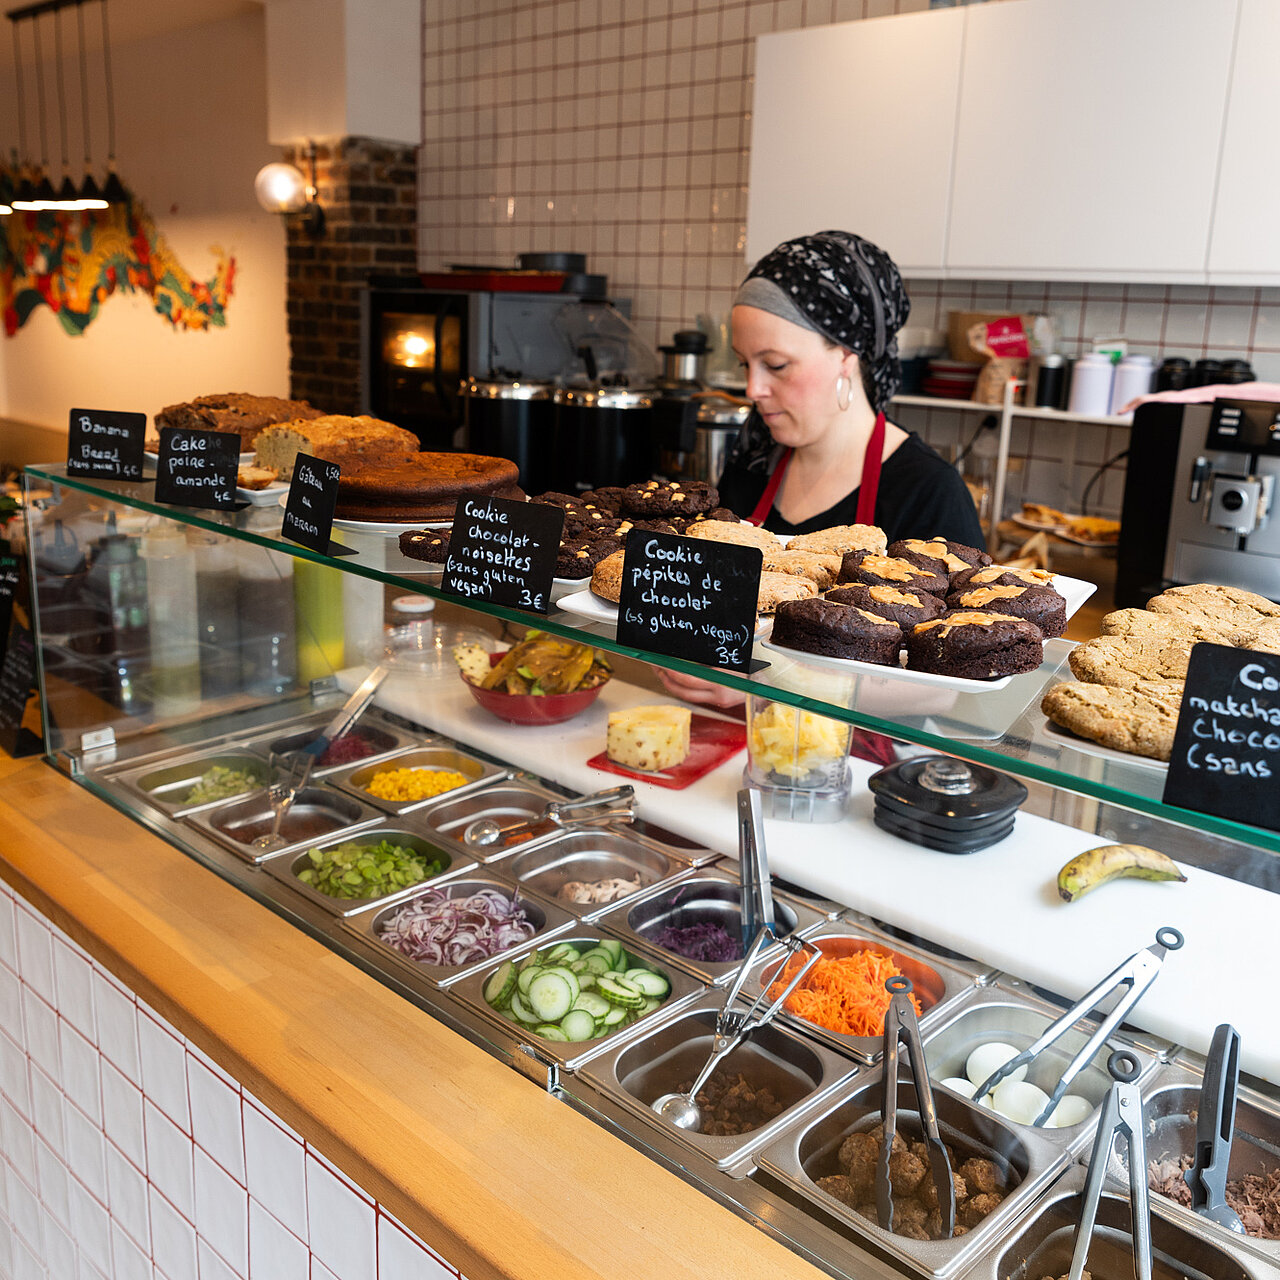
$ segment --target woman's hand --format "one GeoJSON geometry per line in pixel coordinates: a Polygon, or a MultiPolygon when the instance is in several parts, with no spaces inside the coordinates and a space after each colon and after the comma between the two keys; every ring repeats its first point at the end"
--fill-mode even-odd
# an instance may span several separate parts
{"type": "Polygon", "coordinates": [[[727,688],[706,680],[656,666],[656,672],[661,682],[668,692],[688,702],[724,710],[739,707],[745,702],[745,694],[736,690],[727,688]]]}

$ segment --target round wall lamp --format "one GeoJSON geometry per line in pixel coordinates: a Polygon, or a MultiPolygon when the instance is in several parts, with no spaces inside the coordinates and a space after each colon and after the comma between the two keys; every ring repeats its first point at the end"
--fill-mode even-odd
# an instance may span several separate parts
{"type": "Polygon", "coordinates": [[[297,166],[282,162],[270,163],[260,169],[254,180],[255,195],[261,207],[268,212],[289,215],[302,213],[302,227],[309,236],[318,236],[324,230],[324,213],[316,198],[316,145],[309,141],[307,148],[309,178],[305,176],[297,166]]]}

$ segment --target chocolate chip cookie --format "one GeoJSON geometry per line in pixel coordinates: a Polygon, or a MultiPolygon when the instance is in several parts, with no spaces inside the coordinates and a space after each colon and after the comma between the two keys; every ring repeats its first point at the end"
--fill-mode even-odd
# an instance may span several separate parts
{"type": "Polygon", "coordinates": [[[651,481],[629,486],[622,492],[621,509],[625,513],[645,518],[678,515],[686,517],[711,510],[719,505],[719,492],[706,482],[696,481],[651,481]]]}

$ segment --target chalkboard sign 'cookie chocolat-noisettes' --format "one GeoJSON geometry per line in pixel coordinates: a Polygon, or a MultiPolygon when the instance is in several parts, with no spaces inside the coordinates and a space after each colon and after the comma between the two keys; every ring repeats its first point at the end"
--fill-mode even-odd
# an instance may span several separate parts
{"type": "Polygon", "coordinates": [[[459,500],[448,545],[443,589],[472,600],[482,600],[541,613],[547,613],[564,520],[564,511],[556,507],[493,497],[470,497],[459,500]]]}
{"type": "Polygon", "coordinates": [[[627,536],[618,605],[618,639],[621,643],[708,665],[747,671],[750,665],[763,554],[756,548],[633,529],[627,536]]]}

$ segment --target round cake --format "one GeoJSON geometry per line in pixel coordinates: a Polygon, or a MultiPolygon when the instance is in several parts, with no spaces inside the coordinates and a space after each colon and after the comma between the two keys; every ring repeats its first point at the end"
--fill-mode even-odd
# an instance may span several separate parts
{"type": "Polygon", "coordinates": [[[1065,599],[1051,587],[1016,585],[970,586],[947,595],[947,606],[953,610],[977,610],[1025,619],[1035,624],[1046,638],[1060,636],[1066,629],[1065,599]]]}
{"type": "Polygon", "coordinates": [[[975,680],[988,680],[1037,669],[1043,659],[1043,644],[1040,629],[1027,620],[981,611],[958,611],[917,625],[906,633],[907,665],[910,669],[975,680]]]}
{"type": "Polygon", "coordinates": [[[940,597],[924,592],[910,592],[882,585],[869,586],[860,582],[834,588],[826,593],[826,598],[836,603],[853,606],[868,611],[895,623],[905,629],[938,616],[944,612],[945,604],[940,597]]]}
{"type": "Polygon", "coordinates": [[[990,565],[991,557],[983,550],[938,537],[929,540],[917,539],[903,539],[890,544],[886,551],[888,555],[906,560],[921,567],[945,574],[949,579],[957,574],[965,573],[975,568],[990,565]]]}
{"type": "Polygon", "coordinates": [[[371,459],[341,473],[335,515],[344,519],[390,522],[452,518],[459,499],[492,496],[520,499],[524,496],[517,484],[519,472],[516,464],[505,459],[466,453],[421,452],[388,459],[371,459]]]}
{"type": "Polygon", "coordinates": [[[949,589],[949,578],[947,574],[921,567],[901,558],[864,551],[854,551],[844,554],[838,580],[840,584],[859,582],[868,585],[883,585],[914,592],[924,592],[941,595],[949,589]]]}

